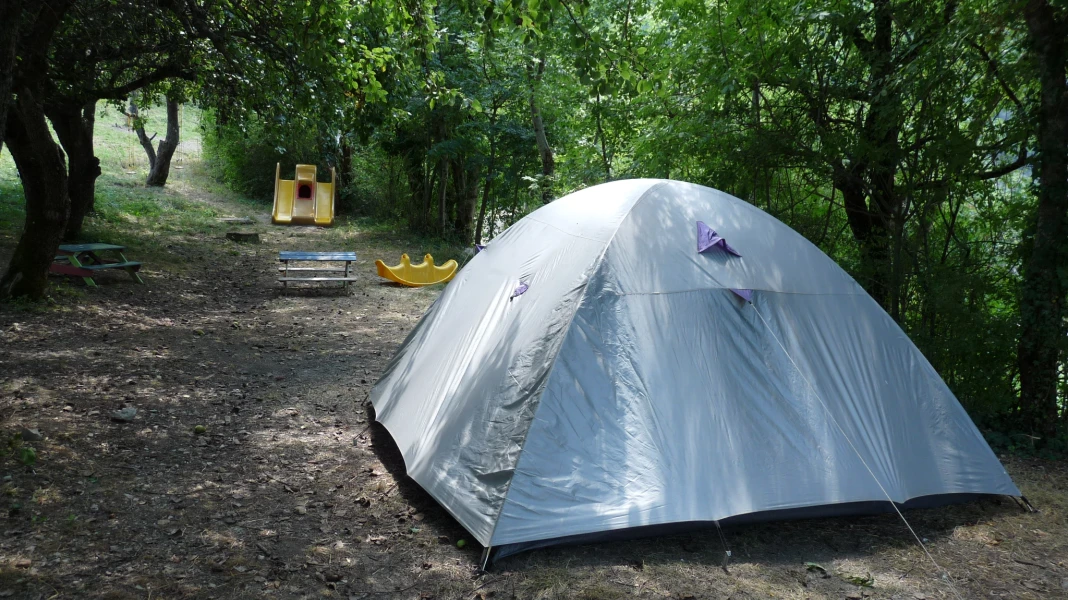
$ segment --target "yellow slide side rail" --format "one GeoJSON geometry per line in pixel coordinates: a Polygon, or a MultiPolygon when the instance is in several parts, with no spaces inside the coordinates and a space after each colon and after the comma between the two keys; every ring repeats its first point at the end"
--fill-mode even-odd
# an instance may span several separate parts
{"type": "Polygon", "coordinates": [[[292,221],[293,211],[293,188],[292,181],[282,181],[280,178],[280,163],[276,163],[276,169],[274,191],[274,200],[272,212],[272,222],[279,224],[287,224],[292,221]]]}

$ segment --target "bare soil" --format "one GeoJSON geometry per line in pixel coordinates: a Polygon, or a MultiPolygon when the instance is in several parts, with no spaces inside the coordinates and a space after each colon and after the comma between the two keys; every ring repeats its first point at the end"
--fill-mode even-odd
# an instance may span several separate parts
{"type": "MultiPolygon", "coordinates": [[[[33,467],[22,466],[12,454],[0,460],[0,598],[618,598],[955,598],[1068,598],[1068,464],[1004,457],[1008,470],[1040,512],[1027,514],[1009,498],[994,498],[953,507],[909,512],[905,515],[951,580],[943,577],[895,515],[786,522],[726,528],[723,535],[734,556],[723,569],[724,543],[714,529],[667,537],[534,551],[501,560],[486,574],[477,569],[481,549],[451,517],[407,477],[393,441],[368,413],[367,393],[391,355],[441,289],[410,290],[383,283],[374,276],[373,260],[411,250],[384,233],[272,227],[263,223],[238,229],[259,232],[262,244],[240,245],[223,239],[222,232],[176,233],[152,242],[167,251],[145,265],[143,287],[121,273],[101,275],[97,290],[57,280],[57,302],[45,309],[0,305],[0,434],[5,442],[23,427],[39,428],[45,439],[26,443],[38,453],[33,467]],[[283,292],[276,281],[278,250],[357,250],[361,280],[347,290],[321,288],[283,292]],[[132,423],[115,422],[109,415],[124,406],[138,409],[132,423]]],[[[242,208],[202,193],[187,196],[242,215],[242,208]]],[[[0,260],[7,262],[15,239],[0,237],[0,260]]]]}

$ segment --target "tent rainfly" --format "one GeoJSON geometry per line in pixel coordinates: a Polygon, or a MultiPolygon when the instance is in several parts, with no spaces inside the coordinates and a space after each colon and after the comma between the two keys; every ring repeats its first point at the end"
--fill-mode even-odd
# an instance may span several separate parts
{"type": "Polygon", "coordinates": [[[641,179],[612,182],[581,190],[536,210],[498,236],[460,271],[404,342],[370,395],[378,419],[388,429],[403,455],[407,472],[487,549],[484,559],[551,544],[645,534],[710,523],[869,513],[957,502],[988,494],[1019,496],[1019,491],[945,383],[900,328],[858,284],[819,249],[784,224],[750,204],[713,189],[678,181],[641,179]]]}

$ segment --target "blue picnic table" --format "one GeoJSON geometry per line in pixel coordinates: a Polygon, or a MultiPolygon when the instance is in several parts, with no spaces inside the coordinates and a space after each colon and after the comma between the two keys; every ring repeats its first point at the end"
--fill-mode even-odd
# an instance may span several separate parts
{"type": "Polygon", "coordinates": [[[88,286],[97,287],[93,277],[94,273],[110,269],[120,269],[128,272],[137,283],[144,283],[138,273],[143,263],[128,260],[123,253],[126,246],[98,243],[60,245],[56,256],[50,267],[50,271],[59,274],[81,277],[88,286]]]}
{"type": "Polygon", "coordinates": [[[318,252],[296,251],[281,251],[278,260],[284,264],[277,269],[283,274],[279,279],[285,289],[288,282],[299,281],[337,281],[342,283],[342,287],[346,287],[349,282],[355,281],[359,278],[350,275],[351,263],[356,261],[357,257],[355,252],[318,252]],[[317,266],[290,266],[290,262],[315,262],[317,266]],[[319,264],[331,262],[344,263],[344,266],[318,266],[319,264]],[[340,273],[341,275],[328,276],[316,275],[316,273],[340,273]],[[295,272],[299,274],[310,274],[313,276],[290,276],[290,272],[295,272]]]}

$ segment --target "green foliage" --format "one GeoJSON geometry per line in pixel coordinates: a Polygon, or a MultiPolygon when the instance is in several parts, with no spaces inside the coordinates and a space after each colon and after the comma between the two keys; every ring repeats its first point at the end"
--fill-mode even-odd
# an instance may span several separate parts
{"type": "Polygon", "coordinates": [[[26,467],[31,467],[36,463],[37,457],[35,449],[27,446],[23,446],[18,449],[17,454],[17,460],[26,467]]]}
{"type": "Polygon", "coordinates": [[[273,200],[276,165],[281,164],[282,178],[292,179],[296,164],[317,164],[320,173],[329,178],[329,166],[325,164],[318,142],[321,136],[315,129],[307,129],[302,121],[295,124],[282,120],[271,125],[254,112],[241,121],[219,124],[209,112],[202,122],[202,138],[205,158],[216,178],[238,193],[269,203],[273,200]]]}
{"type": "Polygon", "coordinates": [[[10,456],[19,463],[27,467],[31,467],[37,462],[37,454],[34,448],[25,444],[20,433],[16,433],[8,436],[4,443],[0,448],[0,458],[10,456]]]}
{"type": "Polygon", "coordinates": [[[844,581],[860,587],[874,587],[874,577],[869,573],[864,576],[845,574],[844,573],[839,575],[844,581]]]}
{"type": "Polygon", "coordinates": [[[1005,453],[1049,459],[1063,459],[1068,456],[1068,428],[1062,427],[1057,435],[1051,439],[1044,440],[1032,434],[1018,431],[983,430],[983,435],[993,451],[999,454],[1005,453]]]}
{"type": "Polygon", "coordinates": [[[406,182],[400,178],[400,170],[403,166],[400,161],[384,152],[380,146],[374,144],[354,146],[346,180],[347,184],[339,192],[339,208],[354,215],[373,217],[377,220],[394,224],[403,224],[406,216],[401,209],[402,205],[398,199],[408,194],[406,182]]]}

